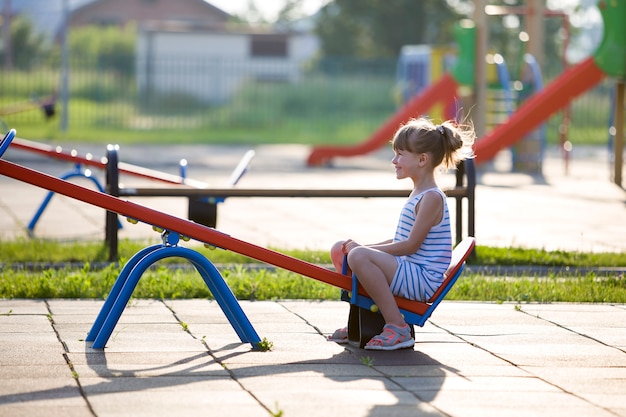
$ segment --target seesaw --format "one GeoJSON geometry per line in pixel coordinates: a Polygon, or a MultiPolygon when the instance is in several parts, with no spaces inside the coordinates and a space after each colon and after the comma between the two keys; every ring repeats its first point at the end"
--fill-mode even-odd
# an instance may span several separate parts
{"type": "MultiPolygon", "coordinates": [[[[95,159],[89,153],[84,156],[79,155],[76,150],[66,151],[59,146],[55,147],[15,137],[11,145],[18,149],[73,163],[75,168],[61,175],[61,179],[68,180],[74,178],[83,178],[92,182],[99,191],[106,192],[104,188],[88,169],[83,169],[83,166],[105,170],[107,178],[109,174],[110,156],[114,152],[116,158],[119,147],[112,145],[107,146],[107,156],[100,159],[95,159]]],[[[169,184],[185,185],[195,189],[208,188],[208,184],[200,181],[188,178],[186,174],[188,162],[184,159],[179,162],[181,176],[174,175],[128,163],[122,162],[116,159],[117,180],[120,174],[124,174],[169,184]]],[[[254,150],[248,150],[233,171],[227,183],[227,187],[233,187],[243,176],[255,154],[254,150]]],[[[50,191],[43,200],[27,227],[28,234],[32,236],[37,223],[53,197],[54,192],[50,191]]],[[[121,224],[117,220],[115,228],[121,228],[121,224]]]]}
{"type": "MultiPolygon", "coordinates": [[[[193,188],[187,187],[169,187],[165,188],[124,186],[119,185],[119,175],[116,162],[119,158],[114,148],[107,151],[107,166],[106,173],[108,193],[117,197],[169,197],[188,198],[188,219],[213,228],[217,227],[218,204],[229,198],[251,197],[272,198],[382,198],[390,197],[403,198],[408,197],[408,191],[400,189],[332,189],[258,188],[234,188],[231,183],[228,187],[193,188]]],[[[466,222],[468,236],[475,236],[475,201],[476,171],[472,158],[460,162],[455,169],[456,185],[443,190],[447,197],[455,200],[456,211],[455,220],[455,243],[460,243],[463,238],[463,230],[466,222]],[[462,202],[466,199],[467,203],[462,202]]],[[[106,220],[107,239],[111,261],[117,259],[117,215],[107,215],[106,220]]],[[[237,178],[242,173],[235,169],[232,178],[237,178]]],[[[247,166],[244,162],[243,167],[247,166]]]]}
{"type": "MultiPolygon", "coordinates": [[[[74,168],[60,176],[62,179],[67,180],[74,178],[83,178],[89,181],[101,192],[105,192],[105,188],[102,185],[89,169],[83,169],[83,167],[91,167],[106,170],[107,164],[107,158],[95,159],[89,153],[84,156],[80,156],[76,150],[67,151],[63,150],[61,146],[54,147],[23,139],[15,138],[12,142],[12,146],[18,149],[38,154],[60,160],[70,162],[74,164],[74,168]]],[[[185,175],[177,176],[122,162],[118,162],[119,170],[126,174],[171,184],[185,184],[196,187],[205,187],[209,185],[192,179],[187,179],[185,175]]],[[[55,192],[49,191],[41,203],[27,226],[28,235],[32,237],[36,226],[43,213],[49,204],[55,192]]],[[[186,160],[180,161],[181,175],[186,167],[186,160]]],[[[121,228],[122,226],[120,222],[116,220],[116,227],[121,228]]]]}
{"type": "MultiPolygon", "coordinates": [[[[107,165],[106,158],[96,159],[90,153],[83,156],[79,155],[75,150],[67,151],[63,150],[60,146],[55,147],[24,139],[16,138],[12,142],[12,146],[16,149],[30,152],[84,166],[105,170],[107,165]]],[[[208,187],[206,183],[181,176],[173,175],[128,163],[118,162],[119,169],[120,173],[171,184],[183,184],[198,188],[208,187]]],[[[185,163],[181,162],[181,171],[185,163]]]]}
{"type": "MultiPolygon", "coordinates": [[[[189,260],[200,274],[242,342],[251,344],[257,349],[260,339],[241,307],[215,266],[204,256],[193,250],[178,246],[180,237],[194,239],[207,245],[233,251],[249,257],[340,288],[353,291],[354,297],[355,307],[364,311],[359,320],[350,319],[349,332],[360,335],[361,340],[378,325],[368,323],[369,317],[365,311],[376,313],[372,303],[367,304],[368,296],[352,283],[357,279],[324,268],[238,239],[214,229],[127,201],[0,159],[0,168],[0,174],[94,205],[129,218],[133,221],[140,222],[162,229],[163,243],[145,248],[132,257],[124,267],[111,290],[86,339],[96,349],[104,348],[133,292],[143,272],[155,262],[170,257],[179,257],[189,260]]],[[[474,238],[469,237],[454,249],[453,262],[449,268],[446,280],[438,292],[437,299],[430,303],[424,303],[398,298],[396,300],[408,323],[422,326],[462,272],[465,260],[469,255],[474,245],[474,238]]],[[[0,142],[0,158],[9,146],[15,135],[15,130],[11,129],[0,142]]]]}

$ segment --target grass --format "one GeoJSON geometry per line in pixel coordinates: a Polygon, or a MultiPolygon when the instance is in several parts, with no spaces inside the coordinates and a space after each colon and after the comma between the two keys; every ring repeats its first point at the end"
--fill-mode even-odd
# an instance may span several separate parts
{"type": "Polygon", "coordinates": [[[564,278],[556,276],[544,277],[525,277],[521,279],[511,279],[476,276],[461,278],[453,288],[447,299],[464,300],[480,300],[498,302],[538,302],[542,303],[559,302],[612,303],[626,303],[626,279],[619,275],[601,278],[591,273],[587,275],[570,278],[564,278]]]}
{"type": "MultiPolygon", "coordinates": [[[[0,241],[0,261],[6,264],[19,263],[95,263],[106,262],[108,258],[108,247],[102,242],[91,242],[77,241],[63,242],[41,239],[24,239],[0,241]]],[[[255,263],[252,259],[230,251],[208,249],[200,244],[189,243],[185,245],[199,252],[216,264],[246,264],[255,263]]],[[[149,241],[123,239],[119,242],[118,251],[122,263],[144,247],[160,242],[160,237],[149,241]]],[[[303,260],[314,263],[329,263],[330,259],[327,253],[298,250],[292,250],[285,253],[303,260]]],[[[168,263],[165,259],[162,263],[168,263]]]]}
{"type": "MultiPolygon", "coordinates": [[[[119,265],[106,262],[106,247],[101,243],[58,242],[26,239],[0,242],[3,266],[0,272],[0,298],[104,298],[116,279],[124,262],[148,243],[128,240],[120,241],[119,252],[122,260],[119,265]]],[[[454,300],[476,300],[498,302],[584,302],[626,303],[626,279],[618,273],[600,276],[594,273],[575,275],[522,276],[518,277],[489,276],[466,272],[446,298],[454,300]]],[[[228,251],[212,250],[199,246],[197,250],[217,265],[229,286],[238,299],[257,300],[290,299],[331,300],[338,299],[339,292],[337,288],[278,268],[260,267],[251,259],[228,251]]],[[[626,267],[626,255],[618,253],[586,253],[513,248],[498,248],[477,246],[476,256],[469,264],[498,266],[525,265],[555,267],[626,267]]],[[[134,293],[135,298],[183,299],[190,298],[213,298],[198,273],[178,258],[160,262],[144,273],[134,293]]],[[[327,253],[311,251],[280,251],[291,256],[317,264],[328,265],[330,261],[327,253]]]]}
{"type": "MultiPolygon", "coordinates": [[[[107,71],[100,73],[81,70],[73,72],[68,113],[68,130],[63,132],[60,127],[62,102],[57,103],[57,117],[47,121],[35,105],[28,111],[1,116],[7,126],[16,129],[19,137],[47,142],[116,143],[121,145],[178,143],[185,144],[306,144],[314,145],[330,144],[347,145],[361,143],[380,127],[397,109],[399,102],[397,87],[392,76],[344,75],[320,76],[308,75],[297,83],[250,83],[243,85],[227,103],[219,105],[203,103],[190,96],[182,94],[162,94],[146,99],[137,92],[132,80],[119,77],[107,71]]],[[[606,145],[608,120],[611,108],[610,85],[608,81],[572,102],[568,138],[574,145],[606,145]]],[[[0,77],[0,110],[29,102],[33,93],[45,98],[55,87],[59,74],[43,70],[38,73],[11,73],[0,77]]],[[[547,122],[547,144],[559,144],[563,114],[557,113],[547,122]]]]}
{"type": "Polygon", "coordinates": [[[370,136],[375,129],[370,120],[352,120],[348,123],[342,124],[322,120],[302,121],[283,121],[271,127],[258,128],[241,126],[237,127],[168,128],[152,129],[123,129],[106,126],[94,128],[90,126],[73,126],[66,132],[61,131],[56,120],[39,123],[18,120],[12,121],[8,116],[5,121],[8,127],[16,129],[18,137],[31,140],[43,141],[54,144],[65,142],[82,143],[101,143],[104,151],[106,144],[132,145],[141,144],[159,145],[172,143],[198,145],[252,145],[257,143],[268,144],[292,144],[319,145],[332,143],[341,144],[355,144],[370,136]]]}

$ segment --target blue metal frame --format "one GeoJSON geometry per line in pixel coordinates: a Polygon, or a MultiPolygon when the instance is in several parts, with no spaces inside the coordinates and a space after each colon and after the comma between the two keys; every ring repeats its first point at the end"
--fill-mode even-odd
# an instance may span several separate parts
{"type": "Polygon", "coordinates": [[[244,343],[251,343],[253,348],[258,348],[260,338],[248,319],[234,295],[215,266],[205,257],[196,251],[183,247],[177,246],[179,234],[165,230],[163,234],[163,244],[148,247],[140,251],[131,258],[121,271],[90,331],[85,341],[93,342],[92,348],[99,349],[104,348],[125,308],[138,282],[145,270],[158,261],[170,257],[178,257],[189,260],[200,274],[240,339],[244,343]]]}
{"type": "MultiPolygon", "coordinates": [[[[405,321],[409,324],[416,325],[423,327],[434,311],[449,292],[463,272],[465,268],[465,262],[463,261],[454,275],[446,283],[438,297],[430,303],[427,303],[428,307],[424,313],[420,314],[400,308],[400,311],[404,317],[405,321]]],[[[350,304],[373,312],[372,306],[375,306],[374,300],[367,296],[359,294],[359,284],[357,275],[352,273],[351,293],[343,290],[341,299],[350,303],[350,304]]],[[[344,255],[341,274],[346,275],[350,273],[347,260],[347,255],[344,255]]]]}
{"type": "Polygon", "coordinates": [[[15,137],[16,133],[16,129],[10,129],[5,135],[0,143],[0,158],[8,148],[15,137]]]}
{"type": "MultiPolygon", "coordinates": [[[[93,177],[90,170],[82,170],[82,164],[76,163],[73,170],[66,173],[59,177],[64,180],[68,180],[77,177],[85,178],[93,182],[93,183],[100,192],[104,193],[106,191],[97,178],[93,177]]],[[[55,193],[51,191],[49,191],[31,220],[28,225],[27,229],[29,236],[33,236],[34,229],[41,216],[47,207],[51,199],[55,193]]],[[[118,230],[123,227],[120,221],[118,219],[118,230]]]]}
{"type": "MultiPolygon", "coordinates": [[[[425,314],[419,314],[403,309],[400,310],[404,318],[407,323],[423,327],[434,311],[441,302],[446,296],[457,280],[461,275],[466,265],[463,263],[456,273],[447,283],[443,290],[436,299],[432,302],[424,313],[425,314]]],[[[371,307],[375,304],[371,298],[358,294],[358,288],[359,284],[356,274],[352,274],[352,289],[349,303],[371,311],[371,307]]]]}
{"type": "MultiPolygon", "coordinates": [[[[523,60],[530,72],[531,80],[521,80],[531,85],[532,89],[523,96],[519,95],[516,100],[521,103],[528,98],[531,94],[535,94],[543,89],[543,80],[540,67],[534,56],[530,54],[524,54],[523,60]]],[[[498,72],[500,80],[503,86],[508,92],[507,101],[510,101],[510,107],[507,111],[509,115],[513,114],[514,108],[512,95],[510,91],[510,77],[505,63],[498,65],[498,72]],[[506,82],[507,87],[504,86],[506,82]]],[[[542,123],[537,129],[529,133],[529,135],[537,132],[540,148],[538,160],[543,162],[546,146],[546,132],[547,128],[546,123],[542,123]]],[[[519,156],[515,148],[511,146],[512,158],[514,166],[519,159],[519,156]]]]}

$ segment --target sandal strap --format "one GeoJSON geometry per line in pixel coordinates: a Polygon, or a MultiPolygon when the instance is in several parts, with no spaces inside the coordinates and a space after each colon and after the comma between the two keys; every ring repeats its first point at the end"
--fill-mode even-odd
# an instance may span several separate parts
{"type": "Polygon", "coordinates": [[[372,346],[391,347],[400,344],[404,343],[411,339],[410,331],[408,325],[402,327],[391,324],[384,325],[382,333],[378,335],[373,337],[366,345],[372,346]]]}

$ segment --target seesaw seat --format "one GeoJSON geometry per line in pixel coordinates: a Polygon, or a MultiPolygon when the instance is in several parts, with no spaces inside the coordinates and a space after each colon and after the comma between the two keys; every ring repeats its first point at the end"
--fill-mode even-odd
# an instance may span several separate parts
{"type": "MultiPolygon", "coordinates": [[[[405,320],[408,324],[423,327],[434,311],[445,297],[460,276],[464,268],[466,259],[470,256],[475,246],[475,237],[466,237],[453,250],[451,262],[445,274],[446,278],[440,287],[427,302],[414,301],[403,298],[396,297],[396,301],[405,320]]],[[[348,324],[348,337],[350,344],[362,348],[374,336],[380,334],[385,323],[383,318],[374,302],[359,284],[357,276],[353,273],[352,280],[352,292],[342,291],[342,300],[351,303],[348,324]]],[[[411,331],[414,336],[413,326],[411,331]]]]}

